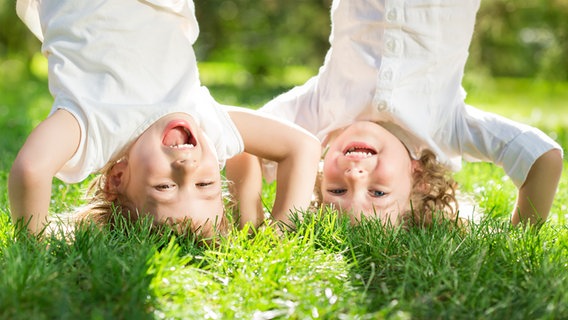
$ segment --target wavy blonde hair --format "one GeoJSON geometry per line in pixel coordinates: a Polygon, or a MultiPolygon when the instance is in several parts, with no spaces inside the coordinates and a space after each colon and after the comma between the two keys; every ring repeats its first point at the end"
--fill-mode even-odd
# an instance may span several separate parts
{"type": "Polygon", "coordinates": [[[419,166],[413,173],[413,185],[410,196],[411,209],[403,214],[404,224],[408,225],[429,226],[442,219],[457,219],[458,203],[456,196],[457,184],[452,177],[449,169],[437,161],[435,154],[429,150],[425,150],[419,160],[419,166]]]}
{"type": "MultiPolygon", "coordinates": [[[[430,226],[441,219],[457,219],[458,203],[456,197],[457,184],[451,175],[451,171],[437,161],[435,154],[429,150],[424,150],[419,160],[419,167],[413,172],[412,179],[412,187],[409,199],[411,207],[411,209],[401,214],[403,226],[421,226],[425,227],[430,226]]],[[[321,185],[323,177],[323,173],[321,169],[318,173],[314,190],[314,198],[312,202],[312,208],[319,208],[323,206],[323,196],[321,190],[321,185]]]]}

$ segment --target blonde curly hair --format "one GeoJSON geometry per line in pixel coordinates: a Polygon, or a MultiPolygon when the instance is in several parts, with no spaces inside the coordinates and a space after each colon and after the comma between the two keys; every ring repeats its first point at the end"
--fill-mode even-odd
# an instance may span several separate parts
{"type": "MultiPolygon", "coordinates": [[[[435,154],[429,150],[424,150],[419,160],[419,164],[418,169],[413,172],[412,179],[412,187],[409,199],[411,209],[401,214],[403,226],[421,226],[425,227],[430,226],[441,219],[453,219],[457,218],[458,204],[456,197],[457,184],[452,177],[449,169],[437,161],[435,154]]],[[[312,202],[312,208],[320,208],[324,205],[321,187],[323,176],[322,167],[318,173],[314,190],[314,198],[312,202]]]]}
{"type": "Polygon", "coordinates": [[[408,225],[429,226],[441,219],[457,219],[458,203],[456,196],[457,183],[452,177],[449,169],[437,161],[435,154],[429,150],[425,150],[419,160],[419,164],[418,169],[413,172],[413,185],[410,196],[411,209],[403,214],[404,223],[408,225]]]}

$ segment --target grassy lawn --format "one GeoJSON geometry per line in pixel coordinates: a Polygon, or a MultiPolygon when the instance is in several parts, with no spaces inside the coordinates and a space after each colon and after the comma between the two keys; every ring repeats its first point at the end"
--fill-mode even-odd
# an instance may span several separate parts
{"type": "MultiPolygon", "coordinates": [[[[470,195],[477,209],[485,213],[480,222],[460,230],[449,221],[433,229],[383,230],[372,220],[353,228],[331,211],[306,215],[296,232],[279,237],[271,227],[254,232],[234,230],[214,245],[198,246],[190,239],[149,233],[148,220],[113,231],[81,226],[71,239],[56,235],[40,240],[23,235],[10,221],[6,188],[7,176],[14,157],[30,130],[47,115],[51,102],[45,82],[24,74],[16,61],[9,67],[0,65],[0,125],[2,129],[0,168],[0,319],[233,319],[302,319],[311,318],[334,319],[545,319],[568,318],[568,229],[566,223],[568,196],[566,170],[548,223],[539,231],[511,229],[507,222],[516,192],[511,182],[503,178],[503,170],[484,164],[467,164],[456,176],[466,194],[470,195]]],[[[466,78],[470,104],[540,126],[568,149],[568,84],[550,84],[528,80],[497,79],[484,81],[466,78]]],[[[292,84],[303,81],[309,73],[300,68],[286,72],[282,87],[248,88],[246,72],[230,65],[227,75],[240,74],[230,82],[215,77],[210,73],[220,66],[208,65],[202,69],[204,81],[221,102],[257,107],[292,84]]],[[[70,186],[54,181],[52,211],[67,212],[82,202],[83,191],[88,182],[70,186]]],[[[273,194],[273,186],[266,186],[267,202],[273,194]]]]}

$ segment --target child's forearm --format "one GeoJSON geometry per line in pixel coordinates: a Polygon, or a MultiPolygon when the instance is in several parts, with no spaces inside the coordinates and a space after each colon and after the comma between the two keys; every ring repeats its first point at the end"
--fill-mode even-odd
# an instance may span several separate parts
{"type": "Polygon", "coordinates": [[[309,207],[313,194],[318,165],[320,158],[320,147],[319,143],[310,144],[313,141],[306,141],[304,148],[299,148],[295,156],[284,160],[278,163],[277,180],[277,189],[275,201],[272,212],[272,217],[289,225],[290,225],[290,214],[294,212],[300,215],[309,207]]]}
{"type": "Polygon", "coordinates": [[[547,152],[537,159],[531,168],[524,183],[519,189],[517,201],[512,216],[512,222],[515,226],[519,223],[537,225],[545,222],[549,214],[562,171],[562,156],[560,150],[555,149],[547,152]]]}
{"type": "Polygon", "coordinates": [[[256,156],[246,153],[242,153],[226,161],[226,177],[230,184],[229,188],[233,197],[237,204],[236,210],[239,215],[239,226],[242,228],[245,224],[250,223],[257,228],[264,220],[264,215],[261,198],[262,186],[262,172],[259,160],[256,156]]]}
{"type": "Polygon", "coordinates": [[[14,223],[21,223],[27,226],[28,230],[35,234],[39,233],[44,227],[47,221],[48,214],[51,195],[51,189],[52,177],[48,175],[46,176],[41,173],[34,173],[33,168],[17,162],[13,166],[9,178],[9,184],[8,188],[11,214],[14,223]]]}
{"type": "Polygon", "coordinates": [[[288,223],[291,210],[304,210],[308,208],[313,191],[321,147],[317,138],[298,126],[275,119],[252,111],[233,109],[229,114],[239,130],[245,144],[245,151],[258,157],[277,162],[278,166],[277,173],[277,188],[274,206],[271,213],[273,218],[288,223]]]}
{"type": "Polygon", "coordinates": [[[56,173],[72,156],[75,152],[79,143],[81,135],[80,128],[73,115],[63,110],[57,110],[48,118],[39,124],[32,132],[19,152],[10,172],[8,191],[12,218],[16,221],[21,220],[28,225],[28,229],[35,233],[41,231],[47,219],[50,204],[52,180],[56,173]]]}

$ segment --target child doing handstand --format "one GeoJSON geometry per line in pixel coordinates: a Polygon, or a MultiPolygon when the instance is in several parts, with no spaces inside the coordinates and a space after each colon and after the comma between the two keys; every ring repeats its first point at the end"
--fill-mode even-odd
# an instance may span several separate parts
{"type": "MultiPolygon", "coordinates": [[[[12,218],[26,222],[30,231],[38,234],[46,225],[51,195],[51,184],[54,176],[68,183],[80,182],[96,171],[102,173],[91,209],[109,215],[115,206],[125,215],[135,217],[150,214],[159,222],[177,222],[189,220],[194,228],[210,233],[214,223],[223,220],[223,207],[220,169],[227,160],[239,163],[239,154],[243,151],[279,162],[279,184],[272,213],[274,218],[286,221],[289,210],[308,207],[320,153],[318,140],[303,129],[245,109],[218,105],[200,83],[193,46],[199,32],[192,1],[140,0],[17,0],[18,14],[35,35],[43,42],[42,51],[49,61],[49,85],[54,101],[50,115],[34,129],[19,152],[10,172],[9,195],[12,218]]],[[[228,177],[240,174],[227,172],[228,177]]]]}
{"type": "Polygon", "coordinates": [[[323,168],[319,189],[324,203],[333,204],[355,217],[377,215],[386,222],[397,223],[409,217],[427,224],[433,211],[455,211],[454,183],[446,171],[459,169],[462,161],[487,161],[503,167],[519,191],[512,217],[513,225],[520,222],[541,223],[548,217],[562,169],[562,150],[558,144],[539,130],[469,106],[464,103],[465,93],[461,84],[480,0],[417,1],[353,0],[334,0],[331,7],[332,30],[330,41],[331,45],[319,74],[304,84],[270,101],[261,111],[289,120],[305,128],[320,139],[324,148],[323,168]]]}

